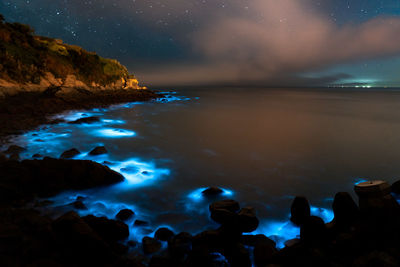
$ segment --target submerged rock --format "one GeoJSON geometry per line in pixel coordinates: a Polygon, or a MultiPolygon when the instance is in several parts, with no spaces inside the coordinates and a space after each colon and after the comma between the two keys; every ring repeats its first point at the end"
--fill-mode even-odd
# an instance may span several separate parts
{"type": "Polygon", "coordinates": [[[210,187],[202,191],[202,195],[206,197],[212,197],[220,195],[223,193],[223,190],[217,187],[210,187]]]}
{"type": "Polygon", "coordinates": [[[135,213],[132,210],[128,209],[122,209],[124,210],[120,210],[116,216],[116,219],[123,221],[126,221],[130,219],[134,216],[135,213]]]}
{"type": "Polygon", "coordinates": [[[302,225],[310,216],[310,206],[307,199],[304,197],[297,196],[294,200],[291,207],[291,216],[290,220],[295,224],[298,225],[302,225]]]}
{"type": "Polygon", "coordinates": [[[60,158],[63,159],[70,159],[80,154],[81,154],[81,152],[75,148],[72,148],[72,149],[65,151],[61,154],[60,158]]]}
{"type": "Polygon", "coordinates": [[[107,154],[108,152],[104,146],[99,146],[93,149],[93,150],[89,152],[89,155],[95,156],[98,155],[107,154]]]}
{"type": "Polygon", "coordinates": [[[95,123],[100,121],[100,118],[98,117],[83,117],[85,118],[81,118],[74,121],[68,122],[71,124],[88,124],[95,123]]]}

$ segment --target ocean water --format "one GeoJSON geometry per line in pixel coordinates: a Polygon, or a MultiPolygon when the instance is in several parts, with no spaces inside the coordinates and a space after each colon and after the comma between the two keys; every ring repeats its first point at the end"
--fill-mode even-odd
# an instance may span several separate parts
{"type": "Polygon", "coordinates": [[[83,153],[76,158],[95,160],[123,174],[126,179],[123,183],[109,187],[81,192],[66,192],[54,198],[56,207],[71,203],[78,196],[84,196],[88,211],[81,211],[81,215],[92,214],[113,218],[121,208],[130,208],[135,211],[135,218],[128,223],[131,227],[131,239],[141,240],[144,235],[152,235],[159,226],[168,226],[176,232],[187,231],[194,233],[219,226],[209,219],[208,206],[212,200],[203,198],[201,191],[209,186],[218,186],[225,190],[220,198],[231,198],[239,201],[242,205],[255,207],[261,224],[256,232],[272,237],[282,248],[284,241],[299,236],[299,229],[289,222],[290,205],[296,195],[307,196],[312,206],[312,213],[321,217],[327,222],[333,218],[331,206],[335,192],[349,191],[357,202],[353,189],[354,184],[361,180],[382,179],[392,183],[400,178],[400,91],[312,89],[233,89],[221,88],[205,89],[197,88],[169,92],[165,99],[144,103],[128,103],[104,109],[72,111],[57,116],[69,121],[88,116],[100,116],[101,123],[75,125],[66,123],[40,127],[36,130],[14,138],[14,142],[28,148],[23,157],[28,158],[37,153],[48,156],[59,157],[63,151],[75,147],[83,153]],[[97,145],[104,145],[110,153],[92,158],[87,153],[97,145]],[[149,226],[135,228],[132,224],[135,219],[149,221],[149,226]]]}

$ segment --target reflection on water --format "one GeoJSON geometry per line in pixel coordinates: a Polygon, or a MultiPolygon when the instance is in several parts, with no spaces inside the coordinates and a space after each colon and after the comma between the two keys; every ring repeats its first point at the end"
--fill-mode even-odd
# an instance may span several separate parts
{"type": "Polygon", "coordinates": [[[65,193],[54,198],[57,206],[72,203],[78,195],[86,197],[83,201],[88,210],[80,211],[82,215],[92,213],[113,218],[121,208],[131,208],[135,213],[134,219],[148,221],[151,225],[144,227],[136,227],[130,222],[132,237],[138,240],[163,225],[173,225],[175,231],[188,231],[194,233],[217,226],[208,216],[208,205],[214,200],[203,198],[201,191],[210,186],[223,187],[223,193],[219,198],[234,198],[244,206],[254,206],[262,222],[256,232],[271,236],[281,248],[285,241],[298,236],[300,230],[289,222],[288,211],[295,195],[305,195],[312,204],[312,213],[327,222],[334,217],[330,208],[335,193],[341,191],[352,192],[354,184],[364,179],[382,179],[392,183],[400,173],[398,161],[400,150],[400,92],[247,89],[221,89],[215,90],[205,89],[201,90],[190,90],[169,94],[157,101],[146,103],[130,103],[113,106],[109,108],[70,112],[56,116],[67,121],[56,125],[45,126],[16,138],[14,142],[29,147],[23,156],[30,159],[34,153],[46,156],[59,157],[63,151],[74,147],[84,152],[76,158],[93,160],[106,165],[124,175],[126,179],[123,183],[110,187],[79,192],[65,193]],[[96,115],[101,120],[91,124],[71,124],[67,122],[96,115]],[[109,154],[94,157],[87,154],[98,145],[105,145],[109,154]]]}

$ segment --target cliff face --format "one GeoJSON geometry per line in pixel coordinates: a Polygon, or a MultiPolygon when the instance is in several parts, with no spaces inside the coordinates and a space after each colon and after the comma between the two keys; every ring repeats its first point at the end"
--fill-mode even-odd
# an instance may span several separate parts
{"type": "Polygon", "coordinates": [[[52,86],[67,88],[80,88],[90,90],[121,89],[147,89],[144,87],[140,87],[137,80],[134,76],[129,74],[128,70],[116,60],[103,58],[99,56],[95,53],[86,51],[78,46],[65,44],[61,40],[38,36],[33,34],[34,30],[27,25],[16,23],[6,23],[0,13],[0,96],[30,91],[43,91],[52,86]]]}

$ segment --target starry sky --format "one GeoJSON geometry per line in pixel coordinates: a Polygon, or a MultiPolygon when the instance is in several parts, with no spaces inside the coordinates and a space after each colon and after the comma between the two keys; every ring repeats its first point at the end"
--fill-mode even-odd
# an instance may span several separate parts
{"type": "Polygon", "coordinates": [[[12,0],[1,0],[0,11],[8,21],[16,21],[32,25],[38,34],[62,39],[65,43],[76,44],[105,57],[116,58],[148,86],[209,85],[306,86],[400,86],[400,0],[187,0],[12,0]]]}

